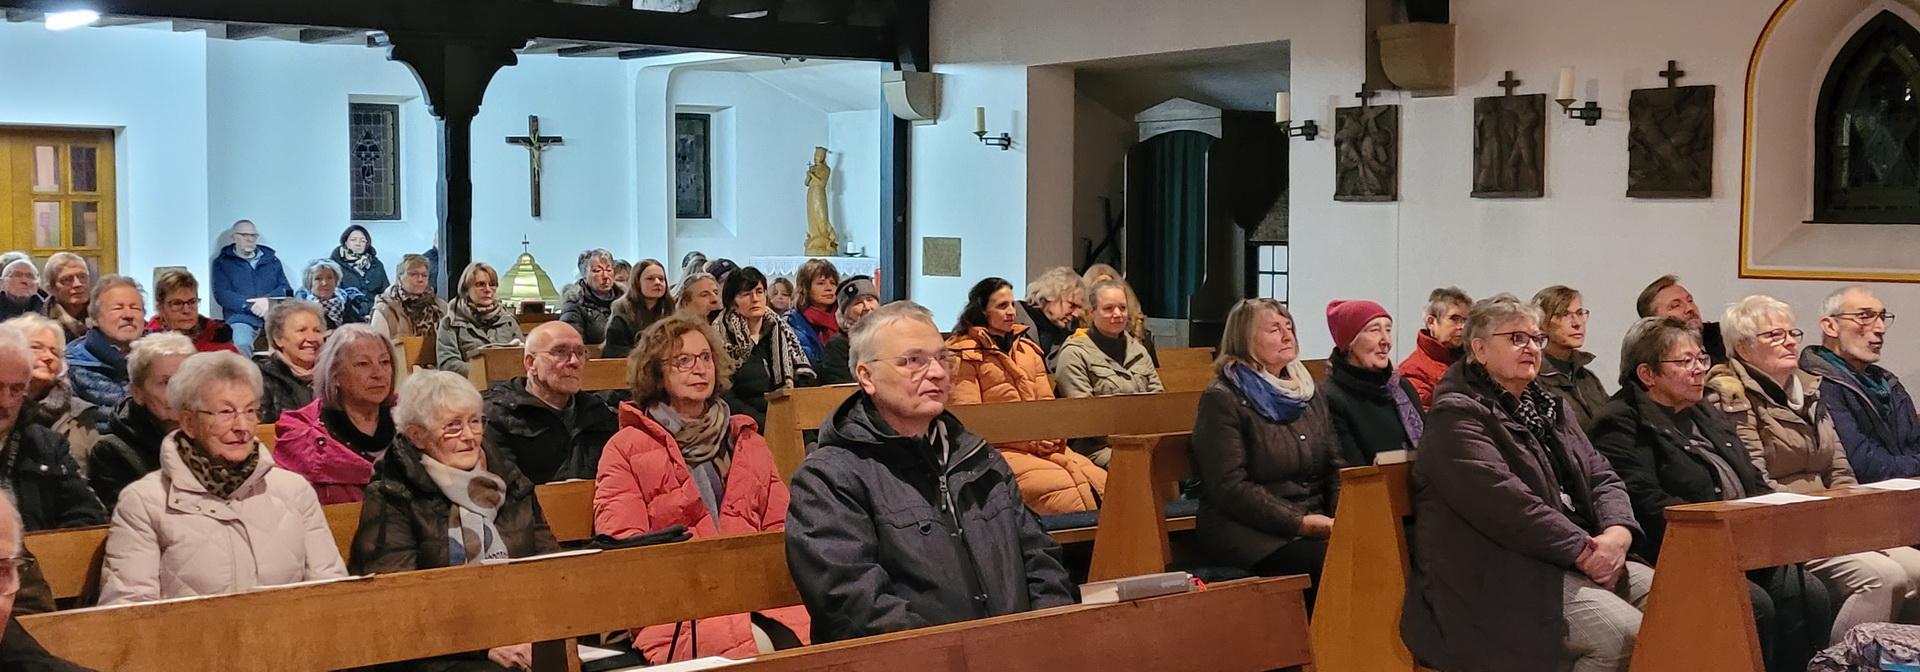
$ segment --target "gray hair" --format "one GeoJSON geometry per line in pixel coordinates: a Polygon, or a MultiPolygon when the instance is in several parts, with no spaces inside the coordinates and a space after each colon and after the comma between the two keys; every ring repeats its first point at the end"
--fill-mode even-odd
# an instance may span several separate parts
{"type": "Polygon", "coordinates": [[[1795,318],[1789,305],[1772,297],[1763,295],[1751,295],[1730,306],[1726,309],[1722,323],[1722,336],[1728,353],[1735,353],[1737,346],[1755,341],[1760,333],[1767,330],[1765,320],[1770,317],[1784,318],[1791,325],[1795,318]]]}
{"type": "MultiPolygon", "coordinates": [[[[31,262],[31,257],[27,252],[16,250],[0,253],[0,269],[16,261],[25,260],[31,262]]],[[[36,276],[38,273],[39,268],[36,268],[36,276]]]]}
{"type": "Polygon", "coordinates": [[[1868,296],[1875,296],[1873,292],[1869,287],[1862,285],[1848,285],[1837,289],[1828,295],[1821,304],[1821,317],[1831,317],[1841,313],[1845,306],[1848,294],[1859,293],[1868,296]]]}
{"type": "Polygon", "coordinates": [[[402,430],[411,427],[433,430],[439,429],[433,425],[440,410],[468,405],[478,409],[482,404],[482,397],[466,377],[446,371],[422,371],[411,374],[399,389],[397,403],[391,411],[396,427],[402,430]]]}
{"type": "Polygon", "coordinates": [[[53,335],[59,349],[63,352],[67,344],[65,329],[58,323],[43,315],[35,313],[27,313],[0,322],[0,329],[6,329],[13,330],[24,338],[31,339],[32,332],[49,333],[53,335]]]}
{"type": "Polygon", "coordinates": [[[1474,340],[1488,337],[1498,329],[1517,320],[1531,320],[1538,329],[1545,321],[1539,307],[1523,302],[1512,294],[1500,293],[1472,304],[1469,313],[1464,333],[1465,342],[1469,344],[1465,351],[1469,362],[1475,361],[1471,344],[1474,340]]]}
{"type": "Polygon", "coordinates": [[[324,312],[317,303],[296,299],[287,299],[275,303],[269,310],[265,319],[265,329],[270,349],[278,348],[273,342],[282,332],[288,320],[295,314],[304,312],[312,315],[324,326],[326,321],[324,312]]]}
{"type": "Polygon", "coordinates": [[[149,334],[134,341],[131,346],[128,362],[131,386],[139,386],[145,383],[154,364],[162,358],[171,356],[188,357],[198,353],[191,339],[183,334],[168,331],[149,334]]]}
{"type": "Polygon", "coordinates": [[[604,261],[610,266],[615,266],[616,262],[612,252],[604,248],[595,248],[581,252],[577,259],[577,270],[581,278],[586,277],[593,261],[598,260],[604,261]]]}
{"type": "Polygon", "coordinates": [[[927,308],[909,300],[899,300],[879,307],[865,315],[852,329],[849,335],[849,361],[851,366],[867,360],[876,345],[877,332],[889,325],[903,321],[918,321],[934,326],[933,315],[927,308]]]}
{"type": "Polygon", "coordinates": [[[1473,300],[1463,291],[1456,287],[1439,287],[1430,292],[1425,312],[1427,316],[1437,319],[1443,318],[1449,308],[1457,306],[1470,308],[1473,304],[1473,300]]]}
{"type": "Polygon", "coordinates": [[[78,265],[84,268],[88,267],[85,259],[76,254],[69,252],[57,252],[47,259],[42,269],[41,277],[44,288],[51,291],[51,285],[62,271],[69,266],[78,265]]]}
{"type": "MultiPolygon", "coordinates": [[[[345,324],[334,330],[324,342],[317,357],[312,384],[315,394],[323,409],[341,409],[341,391],[337,381],[347,365],[347,355],[353,346],[363,342],[374,342],[381,352],[386,352],[391,356],[392,344],[383,333],[364,323],[345,324]]],[[[400,362],[396,359],[390,361],[393,375],[389,380],[397,380],[400,373],[400,362]]]]}
{"type": "Polygon", "coordinates": [[[88,308],[89,316],[99,322],[99,313],[103,305],[101,298],[106,292],[116,288],[125,287],[133,289],[139,298],[144,313],[145,295],[143,288],[137,281],[130,277],[118,274],[110,274],[103,277],[93,286],[89,296],[89,304],[88,308]]]}
{"type": "Polygon", "coordinates": [[[0,509],[4,509],[4,515],[0,515],[0,520],[11,526],[12,536],[15,545],[9,552],[9,557],[23,555],[25,527],[15,496],[11,490],[0,490],[0,501],[5,503],[0,509]]]}
{"type": "Polygon", "coordinates": [[[177,411],[202,410],[199,399],[205,390],[215,384],[221,383],[242,385],[252,392],[257,403],[262,395],[262,378],[258,366],[239,354],[227,351],[194,354],[186,358],[169,383],[167,397],[168,405],[177,411]]]}
{"type": "Polygon", "coordinates": [[[325,271],[334,274],[337,283],[344,278],[340,266],[329,259],[315,259],[306,265],[303,275],[303,288],[311,292],[319,272],[325,271]]]}
{"type": "Polygon", "coordinates": [[[40,281],[40,271],[29,258],[19,258],[9,259],[5,256],[0,256],[0,276],[10,275],[13,270],[16,266],[24,267],[30,272],[34,279],[34,283],[38,285],[40,281]]]}
{"type": "Polygon", "coordinates": [[[1635,373],[1640,365],[1645,365],[1657,371],[1665,354],[1675,343],[1687,338],[1699,345],[1701,335],[1680,318],[1666,317],[1646,317],[1638,320],[1630,326],[1624,338],[1620,358],[1620,375],[1619,382],[1622,387],[1632,385],[1644,388],[1635,373]]]}
{"type": "Polygon", "coordinates": [[[19,356],[21,361],[31,365],[35,358],[28,340],[20,331],[12,329],[0,329],[0,358],[10,354],[19,356]]]}
{"type": "Polygon", "coordinates": [[[675,293],[674,300],[676,306],[688,306],[692,295],[691,290],[693,284],[701,280],[713,280],[716,284],[716,290],[719,290],[719,283],[717,278],[711,274],[702,271],[689,274],[683,280],[675,293]]]}
{"type": "Polygon", "coordinates": [[[1027,302],[1034,304],[1046,303],[1085,295],[1086,287],[1084,279],[1069,267],[1062,266],[1049,269],[1028,283],[1027,302]]]}

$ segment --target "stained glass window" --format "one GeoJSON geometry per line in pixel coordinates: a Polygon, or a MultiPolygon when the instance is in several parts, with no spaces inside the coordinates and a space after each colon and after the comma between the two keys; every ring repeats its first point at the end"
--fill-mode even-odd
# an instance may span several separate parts
{"type": "Polygon", "coordinates": [[[1892,13],[1883,12],[1861,28],[1836,56],[1823,83],[1815,120],[1818,137],[1815,167],[1814,214],[1816,221],[1843,223],[1920,223],[1920,100],[1916,100],[1916,90],[1920,88],[1920,31],[1892,13]]]}
{"type": "Polygon", "coordinates": [[[399,160],[399,106],[392,104],[368,103],[351,103],[349,124],[351,215],[353,220],[397,220],[401,218],[399,160]]]}

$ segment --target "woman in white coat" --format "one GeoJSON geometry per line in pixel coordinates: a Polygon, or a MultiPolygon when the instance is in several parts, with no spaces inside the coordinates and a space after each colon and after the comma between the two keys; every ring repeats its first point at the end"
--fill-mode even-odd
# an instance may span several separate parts
{"type": "Polygon", "coordinates": [[[179,428],[162,440],[159,469],[124,489],[112,517],[102,573],[101,604],[113,604],[246,591],[258,587],[346,576],[345,567],[313,489],[301,476],[277,467],[255,439],[262,383],[258,368],[237,353],[201,353],[185,359],[169,384],[168,401],[179,415],[179,428]]]}

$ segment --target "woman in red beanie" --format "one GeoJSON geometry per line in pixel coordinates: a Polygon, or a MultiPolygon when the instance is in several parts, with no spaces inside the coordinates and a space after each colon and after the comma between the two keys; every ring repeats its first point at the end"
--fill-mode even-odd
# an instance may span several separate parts
{"type": "Polygon", "coordinates": [[[1421,437],[1424,416],[1419,397],[1413,385],[1394,370],[1391,350],[1393,322],[1386,310],[1376,302],[1361,300],[1337,300],[1329,303],[1326,310],[1328,326],[1336,345],[1330,357],[1326,393],[1334,433],[1338,437],[1343,461],[1350,466],[1372,465],[1377,454],[1391,451],[1412,450],[1421,437]]]}

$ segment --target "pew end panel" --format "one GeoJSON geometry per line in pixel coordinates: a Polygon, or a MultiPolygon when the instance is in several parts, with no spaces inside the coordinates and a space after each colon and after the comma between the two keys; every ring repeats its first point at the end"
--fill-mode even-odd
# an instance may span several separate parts
{"type": "Polygon", "coordinates": [[[574,480],[540,485],[536,489],[536,498],[552,532],[560,543],[580,542],[591,539],[594,535],[594,513],[593,508],[594,480],[574,480]]]}
{"type": "Polygon", "coordinates": [[[1411,514],[1408,474],[1411,464],[1346,468],[1340,471],[1341,487],[1312,624],[1316,669],[1326,672],[1410,672],[1416,669],[1413,656],[1401,639],[1400,621],[1410,568],[1404,520],[1411,514]]]}
{"type": "Polygon", "coordinates": [[[1111,456],[1108,487],[1095,533],[1095,543],[1088,580],[1099,581],[1164,571],[1172,558],[1165,507],[1176,495],[1177,482],[1191,474],[1190,432],[1139,435],[1121,435],[1110,437],[1111,456]]]}
{"type": "Polygon", "coordinates": [[[26,549],[34,555],[55,600],[69,600],[92,594],[99,584],[101,567],[104,557],[104,546],[108,529],[107,525],[83,528],[39,531],[26,534],[23,539],[26,549]]]}

